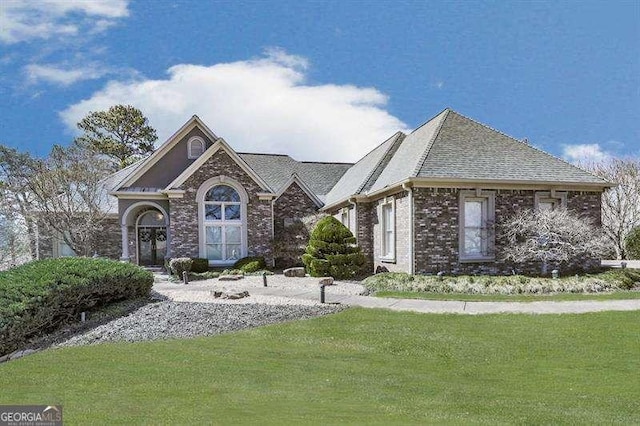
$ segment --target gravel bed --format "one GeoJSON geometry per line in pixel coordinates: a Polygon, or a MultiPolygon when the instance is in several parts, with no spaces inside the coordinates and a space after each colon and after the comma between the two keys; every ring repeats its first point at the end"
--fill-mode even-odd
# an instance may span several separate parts
{"type": "Polygon", "coordinates": [[[295,305],[239,304],[188,303],[184,302],[162,301],[143,306],[130,314],[99,326],[87,332],[73,337],[56,346],[75,346],[111,342],[130,342],[176,338],[186,338],[219,334],[281,322],[311,318],[341,311],[344,307],[337,305],[315,305],[311,306],[295,305]]]}

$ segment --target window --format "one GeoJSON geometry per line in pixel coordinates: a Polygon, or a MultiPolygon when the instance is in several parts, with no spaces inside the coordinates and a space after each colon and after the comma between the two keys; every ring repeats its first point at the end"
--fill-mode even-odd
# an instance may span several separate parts
{"type": "Polygon", "coordinates": [[[493,192],[485,191],[462,191],[460,197],[460,250],[459,254],[460,260],[473,261],[485,261],[494,259],[494,238],[493,227],[495,207],[495,196],[493,192]]]}
{"type": "Polygon", "coordinates": [[[219,262],[231,262],[243,257],[242,248],[242,204],[238,192],[230,186],[224,185],[216,185],[207,191],[204,197],[204,239],[206,256],[210,261],[219,262]]]}
{"type": "Polygon", "coordinates": [[[204,153],[205,148],[205,144],[203,140],[199,137],[191,137],[188,142],[188,159],[195,159],[204,153]]]}
{"type": "Polygon", "coordinates": [[[534,207],[536,211],[543,211],[554,210],[561,207],[566,207],[566,192],[557,192],[553,191],[551,192],[536,192],[534,198],[534,207]]]}
{"type": "Polygon", "coordinates": [[[340,219],[341,223],[346,227],[349,228],[349,211],[347,208],[343,208],[341,212],[340,219]]]}
{"type": "Polygon", "coordinates": [[[393,202],[389,202],[381,205],[381,211],[382,247],[381,256],[383,260],[395,261],[395,236],[394,209],[393,202]]]}

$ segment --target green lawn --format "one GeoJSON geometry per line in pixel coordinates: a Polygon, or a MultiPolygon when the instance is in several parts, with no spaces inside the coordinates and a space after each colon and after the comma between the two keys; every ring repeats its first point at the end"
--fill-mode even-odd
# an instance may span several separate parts
{"type": "Polygon", "coordinates": [[[640,312],[612,312],[576,315],[431,315],[377,310],[351,309],[334,315],[214,337],[135,344],[113,344],[48,351],[0,365],[0,404],[62,404],[67,424],[145,423],[150,424],[423,424],[427,423],[542,424],[640,424],[640,358],[639,354],[640,312]]]}
{"type": "Polygon", "coordinates": [[[545,301],[568,301],[591,300],[615,300],[640,299],[640,291],[619,291],[607,293],[560,293],[544,295],[526,294],[513,295],[493,294],[444,293],[421,292],[409,291],[380,291],[375,293],[376,297],[404,299],[448,300],[461,301],[483,301],[487,302],[494,301],[524,302],[545,301]]]}

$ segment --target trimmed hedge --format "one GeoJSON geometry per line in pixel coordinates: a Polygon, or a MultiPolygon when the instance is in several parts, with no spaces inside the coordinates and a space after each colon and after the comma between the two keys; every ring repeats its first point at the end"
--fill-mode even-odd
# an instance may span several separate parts
{"type": "Polygon", "coordinates": [[[336,279],[350,279],[362,274],[366,259],[357,245],[355,238],[349,229],[332,216],[327,216],[318,222],[312,233],[305,254],[301,257],[309,274],[314,277],[331,276],[336,279]]]}
{"type": "Polygon", "coordinates": [[[233,269],[238,269],[245,273],[251,273],[266,269],[266,263],[264,257],[258,256],[250,257],[246,257],[239,260],[233,265],[233,269]]]}
{"type": "Polygon", "coordinates": [[[192,262],[191,271],[193,273],[205,273],[209,271],[209,263],[208,259],[202,258],[192,258],[192,262]]]}
{"type": "Polygon", "coordinates": [[[0,273],[0,355],[11,352],[21,347],[32,337],[55,328],[66,321],[77,318],[80,312],[86,311],[94,307],[121,300],[143,297],[149,294],[154,281],[152,273],[132,264],[103,259],[81,258],[61,258],[35,261],[0,273]]]}

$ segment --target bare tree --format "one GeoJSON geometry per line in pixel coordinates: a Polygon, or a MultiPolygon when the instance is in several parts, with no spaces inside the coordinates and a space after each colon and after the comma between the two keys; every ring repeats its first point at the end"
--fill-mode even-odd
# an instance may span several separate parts
{"type": "Polygon", "coordinates": [[[97,247],[102,224],[107,214],[109,201],[108,190],[104,181],[110,170],[109,163],[94,152],[74,142],[70,147],[54,146],[48,159],[44,161],[34,161],[28,181],[29,190],[34,199],[34,204],[39,224],[45,228],[47,232],[57,234],[77,255],[90,256],[97,247]]]}
{"type": "Polygon", "coordinates": [[[0,270],[15,266],[30,260],[31,256],[29,246],[29,241],[24,222],[14,209],[12,205],[6,206],[0,202],[0,270]]]}
{"type": "Polygon", "coordinates": [[[24,224],[32,257],[37,257],[36,234],[36,226],[35,219],[33,215],[33,208],[34,198],[30,192],[29,187],[29,179],[33,169],[34,161],[29,154],[19,152],[15,149],[0,145],[0,203],[4,215],[11,224],[15,222],[24,224]]]}
{"type": "Polygon", "coordinates": [[[602,199],[602,226],[607,239],[614,249],[618,259],[627,259],[625,244],[625,238],[633,228],[640,225],[640,159],[612,159],[599,163],[581,164],[582,167],[610,182],[617,183],[616,187],[605,190],[602,199]]]}
{"type": "Polygon", "coordinates": [[[601,234],[589,218],[580,218],[566,209],[562,209],[548,210],[535,212],[531,210],[522,211],[506,219],[500,223],[498,237],[501,242],[501,250],[503,259],[519,263],[533,261],[542,262],[542,275],[546,274],[549,263],[568,262],[577,259],[598,259],[604,249],[605,243],[601,234]]]}

